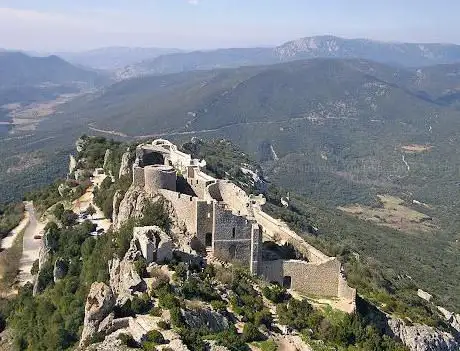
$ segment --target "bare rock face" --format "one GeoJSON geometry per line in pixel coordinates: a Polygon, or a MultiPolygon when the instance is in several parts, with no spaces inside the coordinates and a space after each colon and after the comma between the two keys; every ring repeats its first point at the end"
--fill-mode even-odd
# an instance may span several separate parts
{"type": "Polygon", "coordinates": [[[131,186],[128,190],[125,195],[118,208],[117,215],[113,222],[116,229],[118,229],[131,218],[138,219],[142,217],[143,212],[145,208],[149,202],[149,199],[145,191],[141,188],[131,186]]]}
{"type": "Polygon", "coordinates": [[[69,175],[73,173],[77,167],[77,162],[74,156],[73,155],[69,155],[69,171],[68,173],[69,175]]]}
{"type": "Polygon", "coordinates": [[[130,152],[128,151],[122,155],[122,156],[120,168],[119,173],[119,178],[130,173],[132,168],[133,162],[132,156],[130,152]]]}
{"type": "Polygon", "coordinates": [[[113,203],[112,219],[112,223],[116,223],[117,222],[120,204],[123,199],[123,194],[118,190],[117,190],[114,195],[113,199],[113,203]]]}
{"type": "Polygon", "coordinates": [[[75,144],[77,152],[82,152],[86,146],[88,142],[85,138],[79,138],[76,142],[76,144],[75,144]]]}
{"type": "Polygon", "coordinates": [[[107,170],[107,168],[109,164],[110,160],[112,156],[112,150],[108,149],[107,149],[104,156],[104,161],[103,166],[104,170],[108,171],[107,170]]]}
{"type": "Polygon", "coordinates": [[[132,298],[135,292],[145,292],[147,288],[145,281],[138,275],[135,265],[135,261],[139,259],[142,255],[142,254],[136,245],[135,240],[131,240],[131,246],[121,261],[117,258],[112,259],[109,263],[110,285],[117,297],[116,301],[118,305],[122,305],[132,298]]]}
{"type": "Polygon", "coordinates": [[[66,276],[68,269],[68,265],[67,261],[61,258],[57,258],[55,262],[53,272],[53,276],[54,282],[56,282],[61,279],[62,279],[66,276]]]}
{"type": "Polygon", "coordinates": [[[442,314],[448,323],[459,333],[460,333],[460,315],[449,311],[446,309],[442,307],[438,306],[438,309],[442,314]]]}
{"type": "Polygon", "coordinates": [[[393,318],[388,320],[388,326],[395,337],[401,340],[403,344],[407,346],[412,351],[456,351],[460,350],[460,345],[451,334],[437,330],[429,326],[417,324],[411,326],[407,325],[401,319],[393,318]]]}
{"type": "Polygon", "coordinates": [[[110,287],[103,283],[96,282],[92,284],[91,288],[86,301],[85,310],[84,325],[82,335],[80,342],[80,347],[86,346],[97,334],[100,323],[112,312],[112,310],[115,305],[115,297],[110,287]]]}
{"type": "Polygon", "coordinates": [[[203,327],[208,328],[214,332],[220,332],[226,330],[229,326],[229,322],[225,317],[218,313],[208,309],[203,308],[199,310],[181,310],[182,317],[183,317],[185,322],[190,328],[199,329],[203,327]]]}

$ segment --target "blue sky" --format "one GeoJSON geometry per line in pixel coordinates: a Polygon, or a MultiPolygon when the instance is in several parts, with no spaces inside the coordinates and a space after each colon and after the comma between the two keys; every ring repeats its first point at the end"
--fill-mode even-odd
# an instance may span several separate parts
{"type": "Polygon", "coordinates": [[[42,51],[81,50],[105,46],[150,46],[206,49],[220,47],[239,47],[276,45],[286,41],[306,36],[329,34],[346,37],[363,37],[377,40],[423,42],[449,42],[460,43],[460,26],[458,18],[460,11],[460,1],[456,0],[318,0],[80,0],[0,0],[0,47],[6,48],[42,51]]]}

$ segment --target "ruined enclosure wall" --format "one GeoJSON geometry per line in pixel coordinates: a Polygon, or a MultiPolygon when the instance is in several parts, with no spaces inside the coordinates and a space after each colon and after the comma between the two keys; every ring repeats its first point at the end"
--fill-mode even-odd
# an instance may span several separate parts
{"type": "Polygon", "coordinates": [[[284,277],[291,277],[291,289],[306,294],[311,295],[339,297],[339,289],[340,263],[335,257],[325,262],[321,263],[313,263],[296,260],[287,260],[265,261],[261,266],[260,271],[266,280],[272,282],[279,282],[282,286],[284,277]]]}
{"type": "Polygon", "coordinates": [[[250,221],[243,217],[235,215],[230,211],[225,209],[220,205],[214,202],[214,212],[215,216],[213,232],[214,233],[213,244],[213,250],[215,256],[229,262],[234,261],[242,262],[249,267],[251,258],[252,227],[254,222],[250,221]]]}
{"type": "Polygon", "coordinates": [[[321,263],[331,258],[306,242],[298,235],[293,231],[284,223],[275,219],[259,209],[254,209],[254,216],[258,223],[262,226],[264,234],[275,240],[280,240],[285,241],[291,244],[311,262],[314,263],[321,263]]]}
{"type": "Polygon", "coordinates": [[[196,230],[196,234],[199,241],[205,246],[206,233],[212,233],[213,231],[214,213],[213,202],[208,202],[204,200],[196,200],[196,215],[197,219],[196,221],[197,225],[196,230]]]}
{"type": "Polygon", "coordinates": [[[251,256],[250,269],[251,273],[259,275],[259,265],[261,264],[262,258],[261,249],[262,251],[262,237],[258,223],[253,223],[251,231],[251,256]]]}
{"type": "Polygon", "coordinates": [[[173,191],[176,191],[176,184],[177,180],[176,171],[171,167],[162,165],[160,166],[147,166],[144,168],[145,176],[145,189],[148,194],[153,194],[157,193],[159,189],[165,189],[173,191]]]}
{"type": "Polygon", "coordinates": [[[352,288],[348,286],[346,278],[341,274],[339,275],[338,296],[345,299],[349,301],[356,301],[356,289],[352,288]]]}
{"type": "Polygon", "coordinates": [[[219,194],[222,199],[233,211],[238,212],[242,215],[247,216],[252,216],[252,208],[249,196],[246,193],[246,192],[234,184],[230,182],[226,181],[218,181],[217,183],[219,190],[219,194]]]}
{"type": "Polygon", "coordinates": [[[208,182],[202,179],[198,178],[194,177],[196,178],[188,178],[187,181],[193,190],[196,194],[198,198],[203,199],[205,199],[205,194],[207,191],[206,189],[209,184],[208,183],[208,182]]]}
{"type": "Polygon", "coordinates": [[[192,234],[196,234],[197,223],[196,220],[196,198],[186,195],[178,193],[168,190],[163,189],[159,191],[171,204],[174,209],[180,225],[185,225],[188,232],[192,234]]]}

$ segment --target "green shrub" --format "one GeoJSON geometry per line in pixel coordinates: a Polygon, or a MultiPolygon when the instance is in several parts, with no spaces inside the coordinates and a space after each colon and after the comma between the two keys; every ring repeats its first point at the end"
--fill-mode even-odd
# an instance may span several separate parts
{"type": "Polygon", "coordinates": [[[171,325],[167,322],[163,320],[162,320],[157,323],[158,327],[162,329],[163,330],[169,330],[171,327],[171,325]]]}
{"type": "Polygon", "coordinates": [[[264,339],[264,335],[260,332],[256,325],[250,322],[249,322],[244,325],[243,330],[243,337],[246,343],[247,342],[260,341],[264,339]]]}
{"type": "Polygon", "coordinates": [[[149,313],[151,316],[160,317],[161,317],[163,312],[162,308],[158,307],[154,307],[150,309],[149,313]]]}

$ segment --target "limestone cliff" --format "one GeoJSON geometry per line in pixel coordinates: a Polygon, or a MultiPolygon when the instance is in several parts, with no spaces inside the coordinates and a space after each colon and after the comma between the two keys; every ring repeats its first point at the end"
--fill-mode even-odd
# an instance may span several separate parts
{"type": "Polygon", "coordinates": [[[147,288],[145,281],[140,277],[135,267],[135,261],[139,259],[142,255],[140,251],[136,246],[135,240],[132,240],[129,249],[122,260],[115,258],[109,262],[110,286],[112,290],[117,296],[116,300],[118,305],[123,305],[127,300],[131,299],[135,292],[144,292],[147,288]]]}
{"type": "Polygon", "coordinates": [[[100,323],[112,312],[112,310],[115,305],[115,297],[110,287],[103,283],[93,283],[87,298],[85,309],[84,325],[80,342],[81,347],[86,345],[97,335],[100,323]]]}
{"type": "Polygon", "coordinates": [[[433,328],[426,325],[417,324],[411,325],[407,325],[403,320],[396,318],[390,318],[388,321],[388,325],[391,333],[412,351],[456,351],[460,350],[460,343],[450,334],[433,328]]]}
{"type": "Polygon", "coordinates": [[[122,194],[118,194],[115,202],[115,195],[114,197],[113,222],[114,228],[118,229],[131,218],[138,219],[142,217],[143,212],[145,208],[149,202],[149,198],[143,189],[135,186],[131,186],[128,190],[117,208],[116,204],[119,200],[122,194]]]}
{"type": "Polygon", "coordinates": [[[121,178],[121,177],[130,173],[132,168],[133,162],[132,153],[128,151],[126,151],[122,156],[120,168],[118,177],[121,178]]]}

